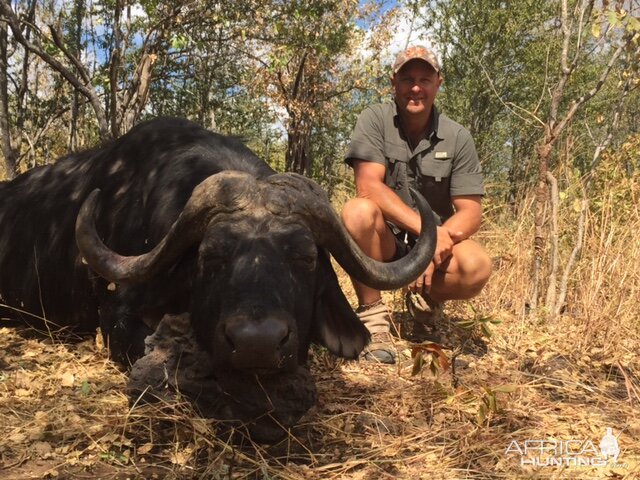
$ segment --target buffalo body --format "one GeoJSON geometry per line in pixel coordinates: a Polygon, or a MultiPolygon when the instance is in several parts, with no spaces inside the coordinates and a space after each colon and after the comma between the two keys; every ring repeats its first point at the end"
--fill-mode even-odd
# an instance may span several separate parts
{"type": "Polygon", "coordinates": [[[255,373],[291,372],[305,362],[310,342],[318,342],[340,357],[356,358],[370,337],[344,298],[328,256],[329,251],[351,275],[377,288],[395,288],[410,281],[429,262],[433,252],[435,228],[428,207],[422,206],[423,234],[410,258],[387,264],[375,262],[363,255],[347,235],[323,192],[312,181],[297,175],[277,174],[236,139],[214,134],[186,120],[167,118],[142,123],[122,137],[98,148],[67,156],[53,164],[32,169],[9,182],[0,183],[0,297],[5,306],[0,313],[4,317],[19,318],[39,328],[69,327],[80,332],[93,332],[99,326],[114,359],[129,363],[144,354],[144,339],[166,314],[189,313],[195,337],[212,358],[213,367],[255,373]]]}

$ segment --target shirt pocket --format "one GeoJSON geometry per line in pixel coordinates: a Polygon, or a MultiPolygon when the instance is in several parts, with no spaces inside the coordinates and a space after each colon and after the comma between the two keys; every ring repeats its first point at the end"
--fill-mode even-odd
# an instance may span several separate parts
{"type": "Polygon", "coordinates": [[[434,178],[438,182],[445,178],[447,178],[451,175],[453,159],[451,158],[434,158],[431,156],[424,156],[418,163],[421,175],[434,178]]]}
{"type": "Polygon", "coordinates": [[[411,201],[408,188],[410,181],[407,169],[407,154],[406,147],[394,145],[385,144],[385,154],[388,164],[385,183],[401,197],[406,203],[411,201]]]}
{"type": "Polygon", "coordinates": [[[408,155],[406,146],[385,142],[384,149],[384,155],[391,163],[402,162],[406,163],[408,159],[408,155]]]}

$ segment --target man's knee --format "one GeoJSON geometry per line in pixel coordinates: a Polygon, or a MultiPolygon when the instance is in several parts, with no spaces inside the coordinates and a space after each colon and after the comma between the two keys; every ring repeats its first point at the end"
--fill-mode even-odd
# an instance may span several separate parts
{"type": "Polygon", "coordinates": [[[490,257],[481,247],[478,246],[470,251],[463,251],[458,259],[459,268],[467,291],[470,297],[478,295],[483,289],[492,273],[492,263],[490,257]]]}
{"type": "Polygon", "coordinates": [[[341,216],[344,225],[351,235],[357,237],[360,233],[373,231],[380,228],[384,221],[382,214],[379,208],[373,201],[363,198],[355,198],[348,201],[343,207],[341,216]]]}

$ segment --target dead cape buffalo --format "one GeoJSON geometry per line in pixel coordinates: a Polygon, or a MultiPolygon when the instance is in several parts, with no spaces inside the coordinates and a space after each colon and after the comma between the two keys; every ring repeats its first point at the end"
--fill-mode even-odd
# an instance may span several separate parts
{"type": "Polygon", "coordinates": [[[213,369],[257,374],[292,372],[305,363],[311,341],[325,346],[338,357],[356,358],[370,337],[357,318],[341,290],[327,252],[352,276],[378,289],[394,289],[406,284],[422,272],[432,257],[435,241],[435,228],[428,204],[415,194],[424,227],[416,246],[405,258],[389,263],[379,263],[365,256],[347,234],[324,192],[312,181],[296,174],[277,174],[237,139],[220,136],[184,119],[162,118],[142,123],[120,138],[92,150],[69,155],[51,165],[35,168],[0,186],[0,298],[8,307],[0,311],[1,317],[16,317],[41,329],[48,323],[93,333],[98,325],[114,359],[130,363],[144,354],[144,339],[166,314],[188,313],[195,339],[210,356],[213,369]]]}

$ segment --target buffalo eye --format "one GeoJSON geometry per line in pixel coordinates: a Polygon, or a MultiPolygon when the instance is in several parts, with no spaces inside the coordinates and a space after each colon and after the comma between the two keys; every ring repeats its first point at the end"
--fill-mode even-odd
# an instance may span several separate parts
{"type": "Polygon", "coordinates": [[[233,256],[233,247],[229,244],[219,244],[209,245],[206,249],[201,252],[203,264],[207,269],[218,268],[229,264],[230,261],[233,256]]]}
{"type": "Polygon", "coordinates": [[[276,245],[276,249],[280,249],[285,258],[291,263],[292,267],[308,271],[314,271],[316,268],[317,257],[318,251],[313,237],[310,232],[305,229],[291,229],[281,236],[279,241],[274,241],[274,245],[276,245]]]}
{"type": "Polygon", "coordinates": [[[308,270],[311,271],[315,270],[316,266],[316,255],[298,254],[293,256],[292,258],[295,263],[308,270]]]}
{"type": "Polygon", "coordinates": [[[229,255],[218,254],[220,255],[208,255],[205,259],[204,264],[208,267],[218,267],[228,263],[229,255]]]}

